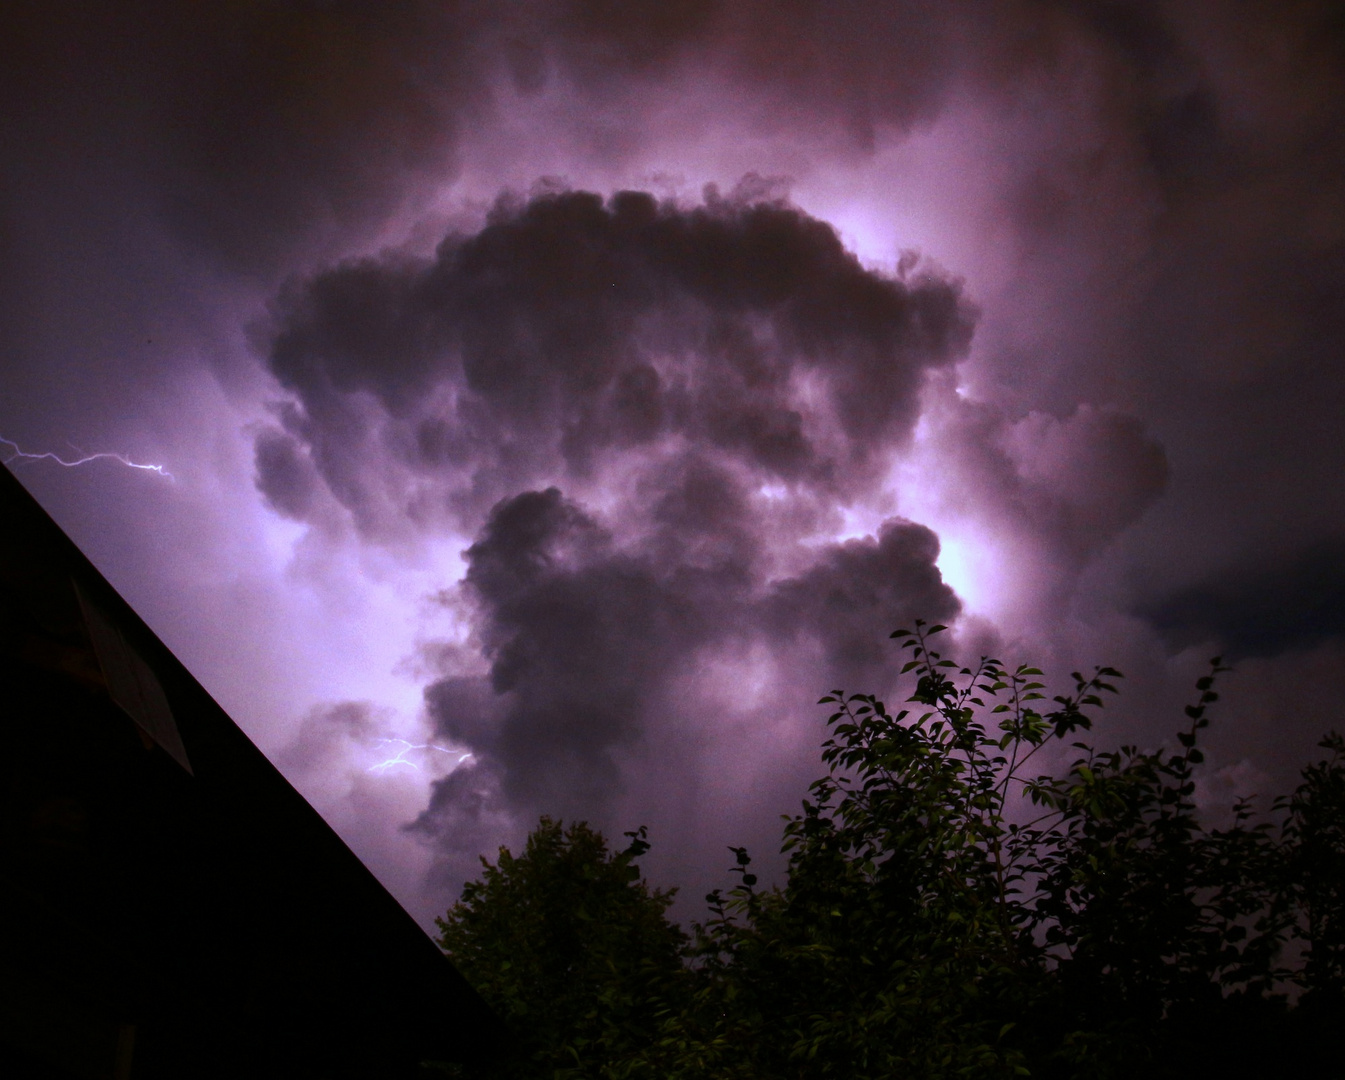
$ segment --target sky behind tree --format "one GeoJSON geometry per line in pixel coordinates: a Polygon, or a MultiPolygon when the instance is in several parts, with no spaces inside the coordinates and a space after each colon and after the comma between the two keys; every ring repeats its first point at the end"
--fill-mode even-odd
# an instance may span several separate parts
{"type": "Polygon", "coordinates": [[[1212,743],[1207,801],[1280,789],[1336,715],[1328,682],[1345,661],[1345,441],[1345,305],[1345,16],[1331,3],[605,3],[255,3],[203,9],[175,4],[11,6],[0,46],[0,366],[0,449],[13,470],[203,682],[424,924],[444,909],[480,853],[518,841],[539,813],[584,817],[610,832],[650,825],[650,873],[699,897],[730,843],[767,854],[816,769],[823,716],[810,703],[832,687],[888,693],[896,665],[886,634],[917,616],[951,623],[958,651],[1067,671],[1112,663],[1132,676],[1114,714],[1117,739],[1158,741],[1213,652],[1236,660],[1212,743]]]}

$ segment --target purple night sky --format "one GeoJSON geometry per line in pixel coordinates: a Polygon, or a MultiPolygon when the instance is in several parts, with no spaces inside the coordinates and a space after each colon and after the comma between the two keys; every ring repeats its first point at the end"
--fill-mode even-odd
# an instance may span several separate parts
{"type": "Polygon", "coordinates": [[[1238,795],[1284,790],[1324,729],[1341,724],[1333,683],[1345,668],[1345,15],[1331,2],[831,2],[298,2],[59,4],[18,1],[0,25],[0,454],[127,599],[423,924],[445,909],[481,854],[519,841],[539,813],[585,818],[612,834],[647,823],[652,878],[685,886],[687,916],[727,863],[726,844],[747,844],[769,866],[780,822],[819,770],[824,691],[890,691],[898,664],[887,633],[918,616],[950,623],[955,651],[1068,671],[1111,663],[1131,676],[1101,739],[1153,745],[1175,726],[1190,685],[1216,651],[1232,657],[1201,796],[1214,814],[1238,795]]]}

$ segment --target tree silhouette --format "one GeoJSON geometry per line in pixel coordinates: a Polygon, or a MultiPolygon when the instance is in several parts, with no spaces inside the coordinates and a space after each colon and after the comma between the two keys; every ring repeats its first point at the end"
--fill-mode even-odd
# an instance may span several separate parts
{"type": "Polygon", "coordinates": [[[1193,801],[1201,738],[1224,666],[1214,660],[1172,748],[1100,750],[1084,739],[1121,675],[1110,667],[1073,675],[1074,692],[1047,700],[1040,670],[986,659],[963,668],[930,647],[942,627],[918,623],[893,635],[907,652],[915,692],[895,714],[876,696],[835,691],[821,700],[832,709],[821,757],[828,768],[783,831],[788,873],[779,887],[759,889],[748,851],[732,848],[737,884],[708,895],[709,914],[677,965],[678,941],[664,914],[668,896],[635,887],[628,861],[645,848],[643,831],[632,835],[635,851],[604,862],[600,838],[585,830],[572,862],[558,857],[564,836],[547,818],[529,843],[556,905],[545,921],[503,881],[521,876],[505,859],[466,891],[444,940],[485,995],[509,1016],[523,1017],[506,985],[556,995],[557,1007],[528,1003],[546,1014],[531,1061],[558,1076],[727,1078],[1340,1076],[1345,990],[1345,743],[1333,733],[1320,744],[1329,756],[1305,769],[1300,787],[1261,814],[1242,802],[1224,829],[1204,822],[1193,801]],[[619,902],[602,909],[617,921],[591,940],[551,930],[578,920],[588,883],[608,866],[619,902]],[[1076,753],[1061,775],[1036,772],[1039,753],[1060,742],[1076,753]],[[611,978],[538,974],[510,984],[519,961],[542,972],[607,970],[611,978]],[[616,961],[622,933],[631,935],[630,954],[616,961]]]}
{"type": "Polygon", "coordinates": [[[636,860],[649,848],[643,828],[627,834],[630,844],[613,855],[601,834],[581,821],[568,826],[544,816],[517,857],[502,846],[494,865],[483,858],[483,877],[465,886],[460,899],[438,924],[440,946],[514,1032],[514,1041],[494,1076],[550,1076],[558,1069],[576,1067],[595,1076],[612,1055],[647,1043],[656,1032],[661,997],[678,984],[686,937],[665,915],[674,891],[651,890],[641,878],[636,860]]]}

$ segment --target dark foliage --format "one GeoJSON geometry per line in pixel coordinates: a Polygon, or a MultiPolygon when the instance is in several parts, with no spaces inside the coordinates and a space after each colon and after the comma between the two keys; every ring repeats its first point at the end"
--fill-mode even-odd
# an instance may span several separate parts
{"type": "Polygon", "coordinates": [[[518,857],[501,847],[495,865],[483,860],[483,878],[465,886],[460,900],[439,923],[441,948],[511,1028],[514,1037],[505,1062],[492,1075],[515,1077],[549,1076],[558,1069],[575,1067],[595,1075],[607,1066],[610,1044],[633,1047],[646,1044],[656,1035],[660,1004],[681,977],[686,935],[664,916],[674,893],[647,888],[634,861],[648,848],[644,828],[627,834],[631,844],[621,853],[611,854],[602,836],[582,822],[569,825],[543,817],[518,857]]]}
{"type": "Polygon", "coordinates": [[[789,875],[778,888],[758,889],[748,852],[733,848],[738,884],[708,896],[710,915],[675,962],[682,940],[664,916],[668,895],[648,892],[629,861],[646,847],[641,831],[627,852],[611,858],[596,833],[543,820],[521,860],[502,854],[443,923],[445,946],[488,999],[519,1027],[528,1054],[509,1075],[627,1078],[1130,1077],[1342,1077],[1345,1022],[1345,740],[1330,734],[1295,792],[1260,815],[1243,802],[1226,828],[1213,828],[1196,812],[1195,777],[1220,662],[1201,680],[1174,749],[1100,751],[1082,739],[1121,674],[1107,667],[1074,676],[1074,692],[1047,703],[1039,669],[1008,670],[992,658],[965,669],[929,648],[940,625],[894,633],[908,652],[915,693],[895,715],[873,695],[829,694],[831,736],[821,753],[828,770],[784,829],[789,875]],[[1063,776],[1030,771],[1037,754],[1059,740],[1077,752],[1063,776]]]}

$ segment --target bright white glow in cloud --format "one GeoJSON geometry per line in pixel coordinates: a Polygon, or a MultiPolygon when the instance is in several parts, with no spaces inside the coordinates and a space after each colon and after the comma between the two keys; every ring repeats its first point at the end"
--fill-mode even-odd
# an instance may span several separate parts
{"type": "Polygon", "coordinates": [[[974,544],[965,539],[951,535],[950,530],[944,529],[940,534],[940,553],[936,563],[944,581],[952,587],[962,602],[967,613],[978,614],[985,613],[988,589],[987,575],[983,557],[974,544]]]}

